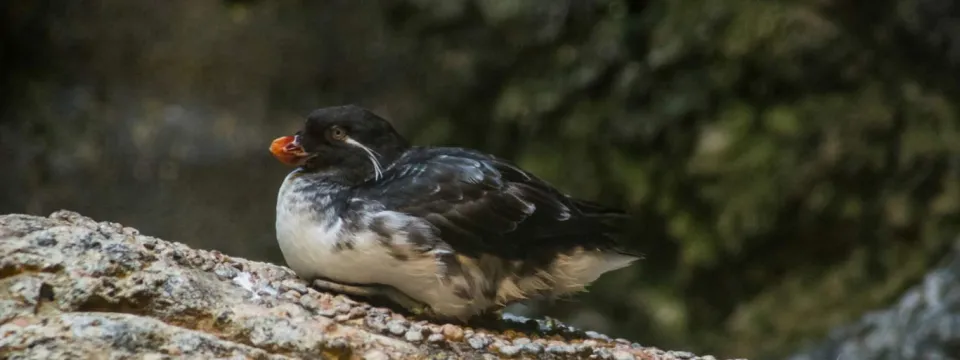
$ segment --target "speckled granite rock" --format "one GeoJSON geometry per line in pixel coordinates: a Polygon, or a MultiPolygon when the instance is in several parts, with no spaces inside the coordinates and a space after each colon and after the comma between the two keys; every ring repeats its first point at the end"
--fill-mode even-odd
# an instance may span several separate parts
{"type": "Polygon", "coordinates": [[[295,358],[371,359],[520,358],[573,359],[697,359],[693,354],[648,348],[626,341],[547,322],[516,318],[503,319],[504,331],[477,329],[412,319],[338,295],[316,292],[284,267],[226,256],[216,251],[195,250],[184,245],[141,235],[134,229],[111,223],[94,221],[75,213],[60,211],[47,218],[23,215],[0,215],[0,359],[69,359],[135,356],[156,359],[175,357],[276,359],[295,358]]]}

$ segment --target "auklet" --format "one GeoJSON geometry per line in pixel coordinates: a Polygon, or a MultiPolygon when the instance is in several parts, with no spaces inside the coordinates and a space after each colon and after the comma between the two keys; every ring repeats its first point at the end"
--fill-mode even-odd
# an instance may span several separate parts
{"type": "Polygon", "coordinates": [[[466,148],[412,146],[385,119],[362,107],[350,105],[318,109],[309,114],[302,128],[295,135],[276,138],[270,146],[271,153],[282,163],[296,167],[281,184],[276,205],[276,236],[285,261],[294,272],[320,289],[358,296],[383,296],[416,314],[461,321],[530,298],[554,298],[576,293],[605,273],[627,266],[641,257],[618,241],[625,214],[620,210],[568,196],[541,179],[505,159],[466,148]]]}

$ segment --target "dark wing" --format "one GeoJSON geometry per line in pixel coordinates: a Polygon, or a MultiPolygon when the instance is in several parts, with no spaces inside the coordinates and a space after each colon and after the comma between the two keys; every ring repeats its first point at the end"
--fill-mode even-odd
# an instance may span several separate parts
{"type": "Polygon", "coordinates": [[[410,151],[384,174],[385,178],[374,186],[357,189],[359,197],[378,200],[389,210],[402,212],[423,218],[439,229],[441,238],[459,251],[473,255],[491,253],[514,259],[527,258],[537,251],[548,253],[570,249],[576,246],[607,249],[626,253],[614,241],[618,228],[612,221],[625,218],[623,213],[594,203],[570,198],[543,181],[503,160],[469,150],[448,148],[418,148],[410,151]]]}

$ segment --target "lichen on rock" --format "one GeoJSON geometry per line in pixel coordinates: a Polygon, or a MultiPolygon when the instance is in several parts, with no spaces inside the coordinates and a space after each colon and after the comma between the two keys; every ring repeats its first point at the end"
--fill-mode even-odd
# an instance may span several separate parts
{"type": "Polygon", "coordinates": [[[564,325],[513,317],[502,320],[504,330],[475,328],[417,320],[340,295],[317,292],[286,267],[231,257],[215,251],[201,250],[139,234],[137,230],[114,223],[98,222],[73,212],[59,211],[47,218],[17,214],[0,216],[0,358],[37,359],[77,359],[135,355],[144,358],[184,357],[277,359],[298,358],[365,359],[471,358],[622,359],[695,359],[694,354],[660,350],[590,332],[583,332],[564,325]]]}

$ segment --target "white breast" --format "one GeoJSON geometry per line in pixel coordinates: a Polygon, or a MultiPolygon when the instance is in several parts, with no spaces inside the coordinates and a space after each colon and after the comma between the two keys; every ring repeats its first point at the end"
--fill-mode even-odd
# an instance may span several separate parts
{"type": "Polygon", "coordinates": [[[438,263],[431,251],[413,253],[403,236],[385,239],[370,230],[366,224],[378,218],[384,219],[386,223],[401,228],[408,216],[390,211],[373,212],[365,218],[346,219],[337,216],[335,212],[322,210],[328,207],[331,197],[309,197],[296,189],[304,186],[303,180],[298,180],[293,172],[284,182],[278,196],[276,226],[277,240],[287,265],[301,277],[307,279],[322,277],[336,282],[358,284],[382,284],[396,287],[415,297],[424,291],[437,286],[438,263]],[[404,260],[400,260],[390,253],[399,249],[411,251],[404,260]]]}
{"type": "Polygon", "coordinates": [[[279,246],[289,267],[303,278],[322,277],[335,281],[356,283],[361,284],[375,282],[379,273],[389,270],[384,257],[388,256],[381,248],[377,247],[374,238],[357,234],[351,234],[345,230],[346,222],[332,211],[324,211],[328,206],[332,198],[323,196],[311,198],[294,190],[305,185],[298,182],[293,172],[284,182],[279,192],[276,213],[276,233],[279,246]],[[352,243],[352,249],[342,245],[348,241],[352,243]]]}

